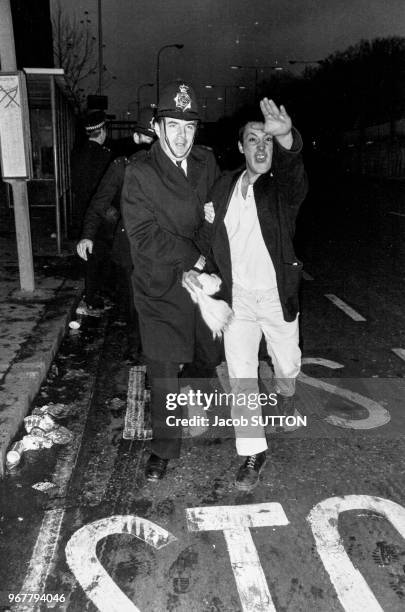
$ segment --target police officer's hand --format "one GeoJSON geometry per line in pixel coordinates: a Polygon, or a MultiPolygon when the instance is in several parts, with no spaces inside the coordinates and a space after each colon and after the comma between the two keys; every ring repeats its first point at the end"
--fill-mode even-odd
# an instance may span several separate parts
{"type": "Polygon", "coordinates": [[[91,254],[93,250],[93,241],[89,239],[84,239],[80,240],[76,247],[78,255],[84,260],[87,261],[88,257],[88,254],[91,254]]]}
{"type": "Polygon", "coordinates": [[[264,119],[264,131],[269,133],[275,137],[285,137],[291,133],[292,125],[291,119],[287,113],[285,107],[281,104],[279,109],[274,101],[264,97],[260,102],[260,106],[264,119]]]}

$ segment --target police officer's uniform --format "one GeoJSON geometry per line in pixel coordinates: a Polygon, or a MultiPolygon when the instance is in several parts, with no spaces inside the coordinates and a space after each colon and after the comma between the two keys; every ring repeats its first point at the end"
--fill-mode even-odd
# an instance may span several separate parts
{"type": "MultiPolygon", "coordinates": [[[[209,190],[220,173],[212,152],[203,147],[193,146],[187,158],[187,176],[162,149],[160,142],[156,142],[140,163],[127,166],[121,202],[122,213],[131,248],[133,260],[137,262],[133,274],[135,304],[139,314],[143,351],[148,359],[148,371],[152,388],[152,421],[154,436],[152,443],[152,454],[147,467],[147,477],[153,481],[163,476],[166,465],[160,463],[156,471],[151,470],[151,464],[156,458],[164,460],[180,455],[181,428],[169,428],[165,418],[170,414],[178,415],[178,410],[168,413],[166,409],[166,393],[171,392],[178,393],[178,371],[180,363],[192,362],[198,352],[201,361],[218,363],[218,348],[212,340],[211,334],[186,290],[181,285],[182,273],[193,267],[199,258],[198,234],[204,225],[204,207],[209,190]]],[[[158,104],[158,117],[172,117],[187,121],[199,119],[195,95],[191,88],[185,84],[173,83],[164,90],[158,104]]]]}

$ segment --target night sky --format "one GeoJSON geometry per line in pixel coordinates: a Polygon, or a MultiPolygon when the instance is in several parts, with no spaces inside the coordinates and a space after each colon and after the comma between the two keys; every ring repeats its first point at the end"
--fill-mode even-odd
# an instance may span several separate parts
{"type": "MultiPolygon", "coordinates": [[[[159,48],[166,44],[183,43],[183,50],[167,49],[161,55],[160,84],[177,77],[193,82],[199,98],[208,98],[208,120],[217,118],[223,109],[223,103],[215,99],[223,95],[223,87],[210,91],[204,90],[203,85],[209,83],[220,85],[244,84],[253,91],[255,71],[251,69],[237,70],[228,69],[231,64],[277,66],[296,71],[303,67],[290,67],[288,59],[311,60],[323,59],[331,53],[357,43],[360,39],[390,36],[405,36],[405,0],[102,0],[103,18],[104,61],[110,74],[116,77],[108,87],[109,111],[122,118],[129,105],[134,110],[137,85],[156,81],[156,59],[159,48]]],[[[75,12],[80,18],[86,10],[96,35],[97,13],[97,0],[71,0],[62,3],[65,10],[75,12]]],[[[155,88],[143,88],[141,100],[142,106],[155,101],[155,88]]],[[[233,92],[242,102],[249,98],[249,92],[237,92],[233,92]]],[[[271,73],[271,67],[258,74],[259,81],[271,73]]]]}

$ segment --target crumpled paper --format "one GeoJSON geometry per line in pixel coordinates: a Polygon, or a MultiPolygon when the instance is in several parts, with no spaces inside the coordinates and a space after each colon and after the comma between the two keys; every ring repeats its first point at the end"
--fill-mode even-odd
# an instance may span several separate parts
{"type": "MultiPolygon", "coordinates": [[[[39,450],[45,448],[50,448],[55,444],[63,445],[72,442],[74,435],[70,430],[63,426],[58,425],[53,418],[45,410],[35,409],[32,414],[24,418],[24,424],[27,434],[23,438],[12,445],[6,456],[6,464],[9,469],[12,469],[18,465],[24,452],[28,450],[39,450]]],[[[55,413],[62,413],[62,405],[54,405],[55,413]]],[[[47,406],[42,408],[48,408],[47,406]]]]}

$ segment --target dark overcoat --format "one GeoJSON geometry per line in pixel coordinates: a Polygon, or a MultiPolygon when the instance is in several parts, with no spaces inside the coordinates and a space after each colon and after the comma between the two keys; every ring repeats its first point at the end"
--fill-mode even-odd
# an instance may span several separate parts
{"type": "Polygon", "coordinates": [[[141,162],[127,166],[122,194],[121,207],[125,227],[131,247],[132,259],[137,262],[133,272],[134,295],[135,305],[139,315],[143,349],[146,356],[159,361],[190,362],[194,356],[196,309],[188,293],[181,285],[182,273],[194,266],[201,253],[197,246],[199,230],[204,226],[204,206],[208,193],[219,173],[213,153],[204,147],[194,146],[187,159],[187,177],[170,159],[161,148],[160,143],[156,142],[141,162]]]}
{"type": "Polygon", "coordinates": [[[102,235],[113,233],[111,257],[121,267],[131,271],[133,267],[128,239],[122,221],[120,209],[121,192],[123,185],[126,166],[144,158],[147,150],[142,149],[133,154],[129,159],[123,156],[117,158],[112,162],[103,176],[93,197],[86,211],[83,224],[81,239],[89,239],[94,242],[96,237],[100,237],[100,230],[102,235]]]}
{"type": "Polygon", "coordinates": [[[72,189],[74,197],[74,221],[76,232],[80,231],[86,210],[92,197],[95,193],[102,177],[113,158],[112,153],[110,149],[92,140],[87,140],[79,150],[74,150],[72,154],[71,167],[71,171],[72,189]]]}
{"type": "MultiPolygon", "coordinates": [[[[253,188],[259,222],[264,241],[272,260],[275,270],[279,295],[285,321],[294,321],[299,309],[298,291],[302,273],[302,263],[296,258],[293,242],[297,214],[307,192],[307,179],[301,154],[302,146],[301,135],[293,128],[293,145],[291,150],[285,149],[274,140],[272,169],[255,180],[253,188]]],[[[220,296],[232,304],[232,271],[229,242],[224,220],[235,185],[243,170],[224,174],[215,184],[210,194],[215,210],[215,219],[212,230],[211,248],[215,262],[219,269],[223,284],[220,296]]]]}

